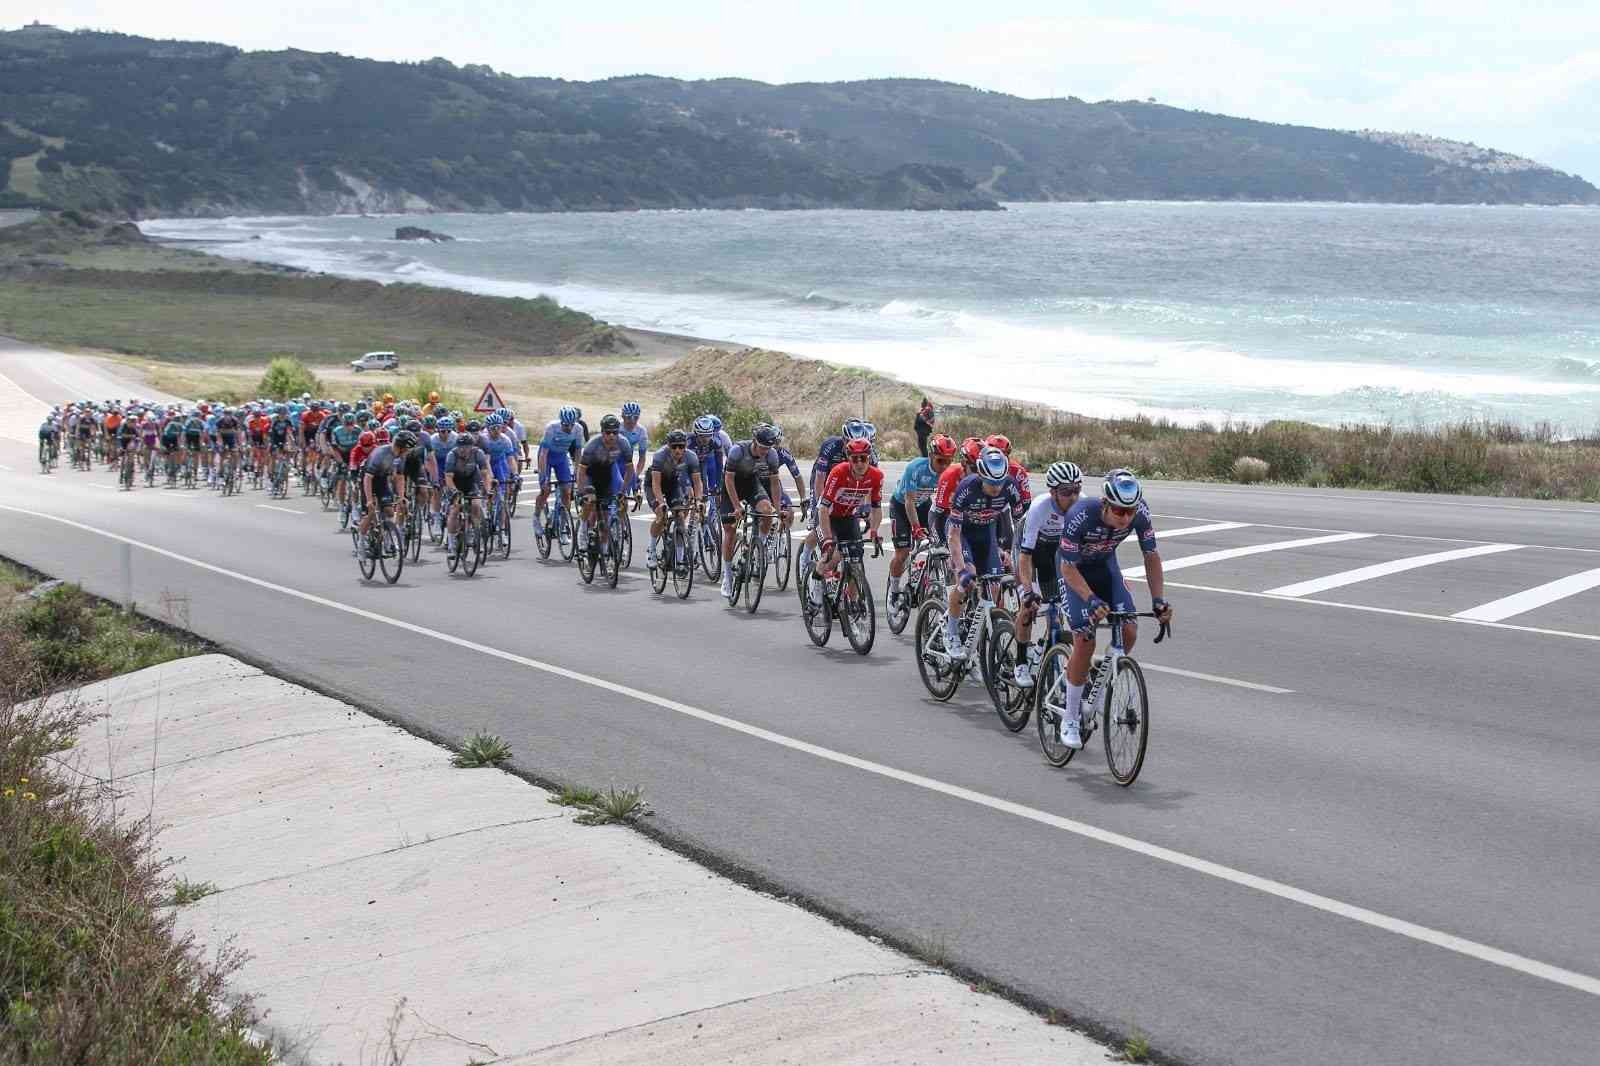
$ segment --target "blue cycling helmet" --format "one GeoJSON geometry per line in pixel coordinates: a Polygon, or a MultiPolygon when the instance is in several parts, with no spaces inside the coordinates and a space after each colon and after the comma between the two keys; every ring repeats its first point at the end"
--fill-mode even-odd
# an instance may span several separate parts
{"type": "Polygon", "coordinates": [[[630,401],[624,403],[621,408],[621,414],[624,419],[638,419],[642,412],[642,407],[636,402],[630,401]]]}
{"type": "Polygon", "coordinates": [[[977,472],[986,484],[1003,484],[1010,479],[1010,463],[1004,453],[997,448],[988,447],[981,452],[977,464],[977,472]]]}
{"type": "Polygon", "coordinates": [[[508,424],[516,422],[516,416],[514,410],[507,408],[503,408],[502,412],[505,420],[508,424]]]}
{"type": "Polygon", "coordinates": [[[455,422],[453,418],[445,417],[437,420],[437,427],[442,431],[448,432],[454,430],[455,426],[455,422]]]}
{"type": "Polygon", "coordinates": [[[285,416],[288,412],[286,406],[282,404],[278,404],[274,409],[274,415],[285,416]]]}
{"type": "Polygon", "coordinates": [[[771,425],[762,425],[755,428],[752,437],[753,442],[768,447],[775,447],[779,441],[779,435],[771,425]]]}
{"type": "Polygon", "coordinates": [[[709,415],[712,423],[713,431],[720,431],[723,427],[723,422],[720,417],[713,414],[709,415]]]}
{"type": "Polygon", "coordinates": [[[859,419],[852,418],[846,421],[843,426],[843,435],[847,440],[862,439],[869,439],[871,435],[871,429],[867,423],[859,419]]]}
{"type": "Polygon", "coordinates": [[[1111,470],[1106,476],[1103,485],[1103,499],[1118,506],[1125,507],[1135,507],[1142,499],[1142,488],[1134,473],[1124,468],[1111,470]]]}
{"type": "Polygon", "coordinates": [[[510,410],[504,407],[503,407],[494,412],[495,415],[499,417],[502,423],[510,422],[512,418],[510,410]]]}
{"type": "Polygon", "coordinates": [[[715,432],[718,428],[714,416],[706,415],[702,415],[693,422],[693,428],[696,433],[702,435],[709,435],[715,432]]]}
{"type": "Polygon", "coordinates": [[[564,426],[573,424],[577,422],[580,416],[580,412],[576,407],[570,406],[566,406],[561,408],[558,414],[558,420],[564,426]]]}
{"type": "Polygon", "coordinates": [[[500,415],[496,412],[490,414],[485,418],[484,423],[486,427],[498,427],[502,425],[502,420],[500,415]]]}

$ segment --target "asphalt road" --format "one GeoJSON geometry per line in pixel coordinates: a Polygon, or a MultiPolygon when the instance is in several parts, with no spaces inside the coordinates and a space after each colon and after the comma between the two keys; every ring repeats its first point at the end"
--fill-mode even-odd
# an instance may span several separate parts
{"type": "MultiPolygon", "coordinates": [[[[1174,642],[1140,646],[1154,702],[1150,757],[1135,787],[1116,788],[1094,748],[1060,771],[1043,764],[1032,732],[1006,734],[974,682],[944,706],[926,699],[906,639],[881,631],[870,657],[807,642],[792,594],[770,593],[755,617],[726,609],[706,585],[685,602],[653,596],[640,569],[614,591],[581,586],[571,564],[538,561],[523,521],[519,548],[472,579],[451,578],[431,547],[395,587],[361,583],[336,524],[311,502],[152,489],[119,492],[106,472],[37,474],[25,432],[0,445],[0,552],[113,596],[120,586],[117,538],[133,539],[134,597],[154,614],[165,596],[200,634],[385,714],[447,737],[488,729],[511,741],[518,765],[561,782],[642,784],[667,834],[891,936],[923,945],[1092,1026],[1145,1031],[1158,1051],[1194,1063],[1591,1063],[1600,1029],[1600,722],[1594,695],[1600,623],[1600,508],[1539,502],[1165,483],[1148,486],[1168,562],[1178,630],[1174,642]]],[[[98,367],[14,349],[0,352],[0,376],[42,401],[72,398],[98,367]]]]}

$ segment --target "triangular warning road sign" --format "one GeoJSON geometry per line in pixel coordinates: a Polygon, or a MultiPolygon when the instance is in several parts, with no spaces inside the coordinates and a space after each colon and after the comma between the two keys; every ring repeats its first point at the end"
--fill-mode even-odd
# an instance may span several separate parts
{"type": "Polygon", "coordinates": [[[495,388],[492,383],[487,383],[473,410],[482,413],[492,412],[504,406],[495,388]]]}

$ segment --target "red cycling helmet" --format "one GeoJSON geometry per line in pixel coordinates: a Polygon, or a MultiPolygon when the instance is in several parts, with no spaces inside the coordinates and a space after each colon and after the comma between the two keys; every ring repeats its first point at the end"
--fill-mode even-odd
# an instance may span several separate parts
{"type": "Polygon", "coordinates": [[[997,448],[1009,457],[1011,450],[1011,443],[1008,438],[999,433],[989,436],[985,442],[990,447],[997,448]]]}
{"type": "Polygon", "coordinates": [[[942,433],[933,436],[929,442],[929,457],[953,458],[956,454],[957,447],[953,439],[947,435],[942,433]]]}
{"type": "Polygon", "coordinates": [[[381,444],[390,442],[390,435],[387,429],[381,428],[375,431],[375,438],[377,443],[381,444]]]}
{"type": "Polygon", "coordinates": [[[360,446],[368,448],[374,447],[376,440],[374,433],[371,431],[363,431],[360,436],[359,441],[360,446]]]}
{"type": "Polygon", "coordinates": [[[964,440],[961,447],[962,456],[966,462],[972,464],[976,463],[984,447],[984,442],[974,437],[969,437],[964,440]]]}
{"type": "Polygon", "coordinates": [[[845,452],[847,456],[871,456],[871,445],[869,441],[865,439],[857,438],[848,441],[845,446],[845,452]]]}

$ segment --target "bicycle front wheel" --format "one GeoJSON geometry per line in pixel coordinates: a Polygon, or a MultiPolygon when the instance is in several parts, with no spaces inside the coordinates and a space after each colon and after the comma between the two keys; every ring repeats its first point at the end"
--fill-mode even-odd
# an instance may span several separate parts
{"type": "Polygon", "coordinates": [[[809,638],[818,647],[825,646],[831,635],[832,617],[825,593],[820,583],[814,580],[814,568],[808,563],[801,567],[796,580],[796,587],[801,606],[802,619],[809,638]]]}
{"type": "Polygon", "coordinates": [[[381,546],[378,563],[388,584],[396,584],[403,570],[407,548],[404,535],[398,525],[391,520],[384,520],[380,542],[381,546]]]}
{"type": "Polygon", "coordinates": [[[721,547],[716,533],[709,524],[701,524],[699,528],[699,552],[701,567],[707,579],[715,581],[720,579],[722,568],[721,547]]]}
{"type": "Polygon", "coordinates": [[[919,608],[914,634],[914,640],[919,674],[926,689],[936,701],[945,702],[951,699],[959,687],[963,674],[961,668],[949,661],[946,645],[945,621],[947,613],[946,605],[936,601],[928,601],[919,608]]]}
{"type": "Polygon", "coordinates": [[[511,552],[512,540],[512,531],[511,514],[508,507],[503,507],[500,514],[500,520],[498,533],[500,554],[503,560],[508,560],[511,552]]]}
{"type": "MultiPolygon", "coordinates": [[[[596,567],[596,553],[592,552],[588,544],[584,544],[576,548],[575,556],[581,578],[586,584],[593,583],[596,567]]],[[[572,540],[578,540],[575,535],[572,540]]]]}
{"type": "Polygon", "coordinates": [[[1105,704],[1102,716],[1104,747],[1110,772],[1119,785],[1130,786],[1140,773],[1147,749],[1150,723],[1147,691],[1141,668],[1134,659],[1125,656],[1120,658],[1109,698],[1105,704]]]}
{"type": "Polygon", "coordinates": [[[536,508],[533,518],[533,527],[536,546],[541,558],[548,559],[552,548],[552,539],[549,527],[550,519],[550,512],[547,505],[542,508],[536,508]]]}
{"type": "Polygon", "coordinates": [[[364,580],[371,580],[376,570],[377,561],[372,556],[370,550],[371,545],[370,538],[362,534],[358,528],[351,528],[351,536],[358,563],[358,568],[364,580]]]}
{"type": "Polygon", "coordinates": [[[793,570],[793,555],[792,532],[789,527],[784,527],[776,539],[777,551],[771,561],[774,571],[775,586],[780,591],[786,590],[793,570]]]}
{"type": "Polygon", "coordinates": [[[668,544],[671,553],[669,562],[664,565],[671,565],[675,592],[679,599],[687,599],[693,584],[697,567],[688,535],[681,528],[675,530],[668,544]]]}
{"type": "Polygon", "coordinates": [[[1062,744],[1059,737],[1060,724],[1066,716],[1068,696],[1072,686],[1067,677],[1067,665],[1071,652],[1071,644],[1056,644],[1049,649],[1041,662],[1034,685],[1035,717],[1037,732],[1043,755],[1052,766],[1062,767],[1071,761],[1077,750],[1062,744]]]}
{"type": "Polygon", "coordinates": [[[891,576],[886,576],[886,620],[892,633],[898,635],[904,631],[912,613],[912,593],[910,587],[903,587],[897,603],[890,586],[891,576]]]}
{"type": "Polygon", "coordinates": [[[852,562],[847,567],[841,581],[838,600],[841,627],[853,649],[860,655],[867,655],[873,646],[876,627],[875,604],[870,585],[860,565],[852,562]]]}
{"type": "MultiPolygon", "coordinates": [[[[561,556],[566,560],[572,560],[579,552],[578,537],[570,507],[563,502],[558,507],[555,516],[558,543],[561,556]]],[[[593,565],[591,560],[591,575],[593,565]]]]}
{"type": "Polygon", "coordinates": [[[762,598],[768,565],[768,559],[765,540],[759,536],[753,536],[747,550],[743,595],[747,613],[755,613],[762,598]]]}

